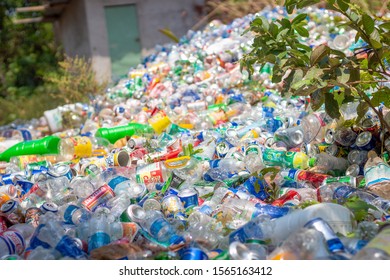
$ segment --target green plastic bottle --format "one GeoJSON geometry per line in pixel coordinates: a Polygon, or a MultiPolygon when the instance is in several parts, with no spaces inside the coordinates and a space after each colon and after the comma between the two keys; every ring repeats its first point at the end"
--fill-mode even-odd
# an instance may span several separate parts
{"type": "Polygon", "coordinates": [[[305,153],[301,152],[295,152],[281,151],[268,148],[264,150],[263,155],[263,162],[268,165],[271,166],[281,166],[286,168],[290,168],[307,169],[308,167],[309,159],[307,155],[305,153]]]}
{"type": "Polygon", "coordinates": [[[12,157],[26,155],[32,155],[55,154],[59,154],[59,146],[60,138],[56,136],[49,136],[36,140],[34,140],[21,142],[11,147],[2,153],[0,155],[0,161],[5,161],[9,162],[10,158],[12,157]]]}
{"type": "Polygon", "coordinates": [[[106,139],[111,143],[113,144],[118,140],[127,136],[131,136],[135,135],[140,136],[144,136],[154,134],[154,131],[152,127],[148,125],[144,124],[135,123],[131,123],[129,124],[124,126],[120,126],[108,128],[99,128],[95,134],[95,137],[105,138],[106,139]]]}

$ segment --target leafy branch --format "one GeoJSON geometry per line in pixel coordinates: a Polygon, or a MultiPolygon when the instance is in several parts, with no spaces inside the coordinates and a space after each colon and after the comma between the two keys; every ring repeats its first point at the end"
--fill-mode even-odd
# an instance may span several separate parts
{"type": "Polygon", "coordinates": [[[310,32],[306,28],[309,14],[298,14],[291,20],[284,18],[271,22],[264,17],[258,17],[252,21],[250,28],[245,32],[252,32],[255,36],[251,51],[241,59],[241,68],[248,70],[252,75],[257,68],[261,69],[267,65],[273,65],[272,83],[279,83],[282,87],[281,94],[287,97],[294,96],[311,96],[311,110],[318,110],[324,107],[327,114],[331,117],[337,119],[341,118],[340,109],[342,105],[350,102],[359,101],[357,121],[361,120],[370,108],[377,114],[382,127],[390,131],[390,127],[377,107],[382,103],[390,108],[390,89],[383,84],[390,81],[390,74],[385,65],[390,59],[390,22],[385,20],[372,17],[348,0],[306,0],[302,1],[294,0],[285,0],[284,5],[288,13],[321,2],[326,4],[328,9],[338,12],[343,21],[339,24],[348,30],[356,31],[355,42],[356,47],[354,53],[344,53],[346,46],[337,47],[325,44],[312,48],[302,42],[302,37],[310,37],[310,32]]]}

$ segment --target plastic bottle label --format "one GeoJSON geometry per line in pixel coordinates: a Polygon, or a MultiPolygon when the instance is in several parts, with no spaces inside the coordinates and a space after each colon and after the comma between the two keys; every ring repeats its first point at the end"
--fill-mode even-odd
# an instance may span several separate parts
{"type": "Polygon", "coordinates": [[[116,196],[115,195],[112,189],[107,185],[104,185],[95,191],[81,203],[83,207],[93,212],[98,206],[106,202],[112,198],[116,196]]]}
{"type": "Polygon", "coordinates": [[[164,182],[164,179],[162,173],[162,164],[161,162],[157,162],[137,169],[136,177],[137,183],[144,184],[146,185],[152,183],[160,183],[164,182]]]}
{"type": "Polygon", "coordinates": [[[62,238],[57,245],[55,249],[59,251],[63,256],[66,256],[74,258],[78,258],[84,255],[84,253],[78,246],[75,240],[70,237],[66,235],[62,237],[62,238]]]}
{"type": "Polygon", "coordinates": [[[75,137],[71,137],[70,139],[72,142],[74,146],[74,158],[89,157],[92,155],[92,144],[89,138],[87,137],[81,137],[77,136],[75,137]]]}
{"type": "Polygon", "coordinates": [[[65,222],[69,224],[74,224],[72,217],[76,210],[77,212],[77,210],[81,208],[75,205],[69,205],[66,209],[64,213],[64,217],[63,217],[65,222]]]}
{"type": "Polygon", "coordinates": [[[8,239],[2,236],[0,236],[0,239],[3,240],[7,247],[8,251],[8,253],[5,253],[9,255],[10,255],[15,253],[15,249],[14,248],[10,243],[8,239]]]}
{"type": "Polygon", "coordinates": [[[31,236],[30,245],[31,249],[34,249],[40,246],[47,249],[51,247],[48,243],[44,242],[37,237],[39,236],[41,229],[45,226],[44,224],[40,224],[35,231],[32,237],[31,236]]]}
{"type": "Polygon", "coordinates": [[[283,162],[283,157],[285,152],[281,151],[274,150],[270,149],[265,149],[265,151],[263,153],[263,160],[267,165],[276,166],[281,165],[283,162]]]}
{"type": "Polygon", "coordinates": [[[23,236],[16,232],[11,230],[5,232],[1,235],[6,239],[8,239],[10,245],[13,252],[12,253],[12,254],[16,253],[16,254],[20,255],[24,252],[25,248],[25,244],[23,236]]]}
{"type": "Polygon", "coordinates": [[[108,182],[108,185],[112,188],[110,189],[115,190],[116,187],[120,184],[126,181],[131,181],[127,178],[122,176],[118,176],[114,178],[108,182]]]}
{"type": "Polygon", "coordinates": [[[248,192],[261,200],[265,200],[269,198],[269,194],[266,190],[266,183],[258,178],[254,176],[252,176],[249,178],[243,184],[243,186],[248,192]]]}
{"type": "Polygon", "coordinates": [[[343,201],[351,195],[349,194],[351,194],[356,191],[356,189],[352,187],[343,185],[345,186],[341,186],[337,188],[336,188],[333,194],[333,199],[335,199],[339,202],[341,202],[343,201]]]}
{"type": "Polygon", "coordinates": [[[158,218],[160,219],[155,220],[150,227],[150,229],[149,231],[152,236],[156,238],[161,229],[166,226],[169,226],[168,222],[163,218],[158,218]]]}
{"type": "Polygon", "coordinates": [[[366,183],[366,187],[368,188],[374,185],[386,182],[390,182],[390,170],[389,166],[383,163],[379,163],[378,165],[367,170],[366,170],[364,174],[366,183]]]}
{"type": "Polygon", "coordinates": [[[229,235],[229,242],[231,243],[235,241],[240,241],[238,242],[244,243],[249,239],[254,238],[259,239],[263,239],[264,237],[263,233],[260,227],[256,225],[255,221],[250,221],[242,227],[233,232],[229,235]]]}
{"type": "Polygon", "coordinates": [[[97,232],[90,237],[88,244],[88,250],[89,252],[93,250],[94,249],[99,248],[110,243],[111,241],[110,237],[107,233],[103,232],[97,232]]]}

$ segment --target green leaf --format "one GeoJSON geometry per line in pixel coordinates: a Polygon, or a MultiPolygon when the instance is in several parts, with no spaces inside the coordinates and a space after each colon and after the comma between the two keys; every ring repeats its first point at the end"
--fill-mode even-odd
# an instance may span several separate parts
{"type": "Polygon", "coordinates": [[[359,221],[364,221],[368,214],[368,210],[371,209],[376,210],[376,208],[370,204],[367,203],[359,198],[355,196],[348,198],[344,205],[345,206],[353,212],[356,220],[359,221]]]}
{"type": "Polygon", "coordinates": [[[308,46],[300,43],[297,43],[296,46],[298,49],[302,49],[308,52],[311,52],[312,49],[308,46]]]}
{"type": "Polygon", "coordinates": [[[336,2],[339,7],[341,11],[345,12],[347,11],[349,7],[348,2],[347,4],[345,0],[336,0],[336,2]]]}
{"type": "Polygon", "coordinates": [[[269,23],[267,19],[268,18],[266,18],[263,16],[258,17],[260,18],[262,22],[262,26],[265,31],[268,31],[269,27],[269,23]]]}
{"type": "Polygon", "coordinates": [[[321,108],[325,101],[325,96],[323,90],[316,90],[310,95],[311,99],[310,105],[311,103],[311,108],[315,111],[316,111],[321,108]]]}
{"type": "Polygon", "coordinates": [[[273,181],[280,170],[278,168],[274,167],[268,167],[263,169],[259,172],[260,177],[259,178],[263,179],[265,175],[269,173],[272,173],[271,178],[273,181]]]}
{"type": "Polygon", "coordinates": [[[311,66],[313,66],[317,63],[325,56],[329,54],[330,49],[327,45],[323,44],[322,44],[313,49],[313,50],[310,57],[310,62],[311,66]]]}
{"type": "Polygon", "coordinates": [[[375,49],[379,49],[382,48],[382,45],[379,32],[375,29],[370,35],[370,42],[375,49]]]}
{"type": "Polygon", "coordinates": [[[300,9],[310,6],[317,4],[321,1],[319,0],[299,0],[297,4],[297,7],[300,9]]]}
{"type": "Polygon", "coordinates": [[[298,82],[303,80],[303,76],[304,76],[303,70],[299,69],[296,70],[292,72],[294,76],[293,75],[293,79],[291,83],[292,84],[294,84],[298,82]]]}
{"type": "Polygon", "coordinates": [[[306,80],[312,80],[318,78],[319,78],[323,75],[324,71],[322,69],[315,67],[313,67],[308,70],[304,78],[306,80]]]}
{"type": "Polygon", "coordinates": [[[263,22],[261,18],[260,17],[256,17],[251,23],[251,26],[254,26],[261,27],[263,22]]]}
{"type": "Polygon", "coordinates": [[[279,30],[277,25],[275,23],[271,23],[269,26],[269,31],[274,38],[276,38],[278,34],[278,30],[279,30]]]}
{"type": "Polygon", "coordinates": [[[293,25],[298,23],[306,19],[307,15],[308,14],[303,13],[305,14],[300,14],[295,17],[292,21],[291,24],[293,25]]]}
{"type": "Polygon", "coordinates": [[[309,33],[306,28],[299,26],[295,26],[294,28],[299,34],[300,35],[303,37],[309,37],[309,33]]]}
{"type": "Polygon", "coordinates": [[[326,93],[325,96],[325,110],[328,115],[332,118],[337,119],[339,119],[341,115],[340,116],[339,106],[332,93],[326,93]]]}
{"type": "Polygon", "coordinates": [[[366,14],[365,13],[362,17],[363,25],[364,29],[367,33],[369,36],[375,29],[375,22],[371,17],[366,14]]]}
{"type": "Polygon", "coordinates": [[[350,78],[350,73],[349,69],[342,69],[338,68],[337,70],[336,68],[337,80],[338,82],[344,84],[348,82],[350,78]]]}
{"type": "Polygon", "coordinates": [[[159,29],[159,33],[160,32],[169,38],[173,41],[177,43],[179,43],[179,41],[178,37],[174,35],[174,34],[171,30],[164,28],[166,29],[159,29]]]}
{"type": "Polygon", "coordinates": [[[340,63],[340,59],[336,58],[329,58],[329,63],[331,67],[335,67],[340,66],[341,62],[340,63]]]}
{"type": "Polygon", "coordinates": [[[338,92],[334,92],[333,97],[336,101],[339,107],[341,106],[345,98],[345,94],[344,91],[340,91],[338,94],[338,92]]]}
{"type": "Polygon", "coordinates": [[[284,18],[281,20],[280,19],[280,24],[283,28],[284,29],[291,30],[291,23],[288,19],[284,18]]]}
{"type": "Polygon", "coordinates": [[[390,22],[385,22],[387,23],[380,24],[379,27],[380,28],[388,30],[390,30],[390,22]]]}
{"type": "Polygon", "coordinates": [[[309,80],[308,80],[302,79],[304,80],[300,80],[295,83],[291,85],[291,87],[293,90],[297,90],[311,83],[309,80]]]}
{"type": "Polygon", "coordinates": [[[356,120],[356,123],[359,123],[360,121],[365,115],[368,112],[369,106],[366,102],[360,102],[357,108],[357,112],[358,116],[356,120]]]}
{"type": "Polygon", "coordinates": [[[371,102],[374,107],[378,106],[383,102],[386,107],[390,107],[390,88],[383,88],[373,93],[372,96],[371,102]]]}

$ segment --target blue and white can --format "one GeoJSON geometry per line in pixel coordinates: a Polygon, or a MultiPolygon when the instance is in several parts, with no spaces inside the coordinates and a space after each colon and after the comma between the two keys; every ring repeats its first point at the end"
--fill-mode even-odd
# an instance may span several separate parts
{"type": "Polygon", "coordinates": [[[185,188],[179,192],[178,196],[181,201],[186,209],[190,207],[195,207],[199,205],[198,197],[199,199],[198,192],[193,188],[185,188]]]}

